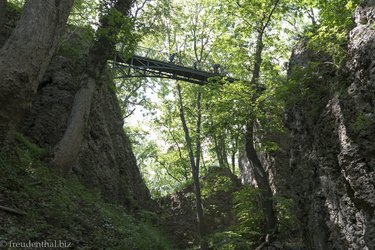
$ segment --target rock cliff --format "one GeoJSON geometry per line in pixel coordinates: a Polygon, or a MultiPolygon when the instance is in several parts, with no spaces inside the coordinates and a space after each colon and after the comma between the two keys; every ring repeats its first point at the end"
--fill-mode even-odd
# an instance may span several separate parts
{"type": "MultiPolygon", "coordinates": [[[[114,83],[107,77],[103,76],[101,82],[96,88],[88,121],[86,125],[82,144],[77,158],[72,166],[73,172],[85,186],[99,189],[106,200],[115,203],[121,204],[130,209],[134,209],[150,207],[153,203],[139,171],[131,146],[129,139],[123,129],[123,119],[115,91],[114,83]]],[[[54,57],[39,87],[31,108],[22,123],[20,128],[21,132],[37,144],[51,150],[62,137],[67,126],[74,98],[82,69],[80,62],[60,53],[54,57]]]]}
{"type": "MultiPolygon", "coordinates": [[[[290,160],[289,168],[291,185],[298,210],[297,214],[304,230],[304,237],[311,249],[375,249],[375,221],[374,217],[375,199],[375,116],[374,112],[375,108],[375,33],[373,26],[375,15],[375,6],[374,1],[363,2],[356,12],[356,26],[350,33],[350,39],[348,48],[349,58],[346,68],[335,75],[328,71],[314,83],[315,87],[330,85],[331,90],[321,99],[325,106],[320,109],[315,120],[308,116],[303,103],[299,103],[289,110],[287,114],[286,124],[288,128],[290,160]]],[[[297,51],[293,54],[292,63],[296,65],[313,59],[306,50],[297,51]]]]}
{"type": "MultiPolygon", "coordinates": [[[[82,145],[72,167],[75,176],[88,187],[99,189],[104,199],[111,202],[124,205],[131,210],[136,210],[140,208],[149,208],[155,205],[142,178],[128,137],[123,129],[123,120],[119,104],[116,96],[114,83],[109,76],[104,75],[96,87],[89,117],[85,129],[82,145]]],[[[75,94],[79,88],[80,78],[85,69],[84,61],[83,59],[88,52],[93,39],[85,29],[74,27],[67,27],[67,31],[62,40],[59,50],[54,56],[42,80],[38,86],[38,90],[29,109],[19,127],[20,132],[26,136],[34,143],[51,151],[63,136],[68,124],[75,94]]],[[[0,47],[6,41],[15,27],[19,18],[19,10],[13,5],[7,5],[5,19],[0,29],[0,47]]]]}
{"type": "MultiPolygon", "coordinates": [[[[309,88],[309,95],[299,99],[292,95],[288,99],[297,100],[286,108],[285,115],[286,135],[277,139],[280,143],[281,149],[278,153],[260,155],[264,165],[269,172],[274,192],[293,197],[295,204],[295,213],[299,220],[305,245],[309,249],[375,249],[375,98],[375,1],[362,1],[355,14],[355,26],[349,34],[348,59],[345,67],[338,69],[330,65],[328,57],[308,49],[305,43],[301,42],[294,50],[290,62],[289,75],[292,79],[294,74],[299,74],[300,85],[309,88]],[[300,72],[305,72],[305,76],[300,72]]],[[[245,163],[243,169],[243,180],[251,183],[251,173],[245,163]]]]}

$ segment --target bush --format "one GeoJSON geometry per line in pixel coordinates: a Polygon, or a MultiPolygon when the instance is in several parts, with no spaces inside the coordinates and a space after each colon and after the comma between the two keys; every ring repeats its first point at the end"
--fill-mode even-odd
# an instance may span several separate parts
{"type": "Polygon", "coordinates": [[[227,231],[215,233],[208,236],[208,242],[210,247],[214,249],[220,249],[224,250],[235,249],[253,249],[258,242],[262,234],[262,225],[264,218],[263,212],[258,206],[259,189],[248,186],[243,186],[241,189],[233,193],[233,201],[234,205],[233,208],[237,218],[238,224],[231,226],[227,231]]]}
{"type": "Polygon", "coordinates": [[[245,249],[252,249],[251,247],[253,246],[252,242],[246,239],[240,234],[236,232],[232,231],[225,231],[227,232],[222,232],[216,233],[209,237],[208,243],[210,248],[219,250],[226,250],[245,249]]]}
{"type": "Polygon", "coordinates": [[[363,113],[359,113],[356,118],[356,119],[352,124],[351,126],[353,130],[355,133],[359,133],[364,130],[368,130],[375,122],[370,117],[363,113]]]}
{"type": "MultiPolygon", "coordinates": [[[[240,250],[245,249],[253,249],[259,245],[262,237],[264,234],[263,228],[264,218],[264,214],[262,210],[259,206],[260,189],[249,186],[243,186],[242,188],[233,194],[234,211],[238,220],[238,224],[230,227],[227,231],[215,233],[209,236],[208,239],[209,246],[214,249],[219,249],[223,250],[236,249],[240,250]]],[[[278,234],[283,237],[289,238],[292,232],[295,231],[297,222],[296,217],[292,214],[293,201],[289,198],[276,196],[274,199],[275,208],[278,219],[278,234]]]]}

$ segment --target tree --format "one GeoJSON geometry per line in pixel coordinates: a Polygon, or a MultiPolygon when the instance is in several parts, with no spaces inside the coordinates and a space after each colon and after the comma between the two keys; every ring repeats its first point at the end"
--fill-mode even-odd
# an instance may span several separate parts
{"type": "MultiPolygon", "coordinates": [[[[200,68],[203,62],[208,58],[209,52],[209,46],[215,34],[210,29],[207,25],[212,18],[203,3],[199,1],[192,3],[183,3],[175,1],[159,1],[153,5],[153,10],[156,14],[152,16],[152,22],[158,25],[153,28],[161,32],[150,36],[145,44],[162,51],[169,55],[177,53],[176,62],[184,61],[187,57],[191,58],[191,65],[186,65],[192,67],[195,65],[200,68]]],[[[184,98],[182,91],[182,86],[178,83],[176,98],[178,101],[173,104],[179,107],[179,112],[176,113],[173,106],[168,108],[166,116],[171,117],[179,114],[182,123],[184,139],[184,146],[180,146],[181,138],[180,133],[174,132],[180,129],[181,125],[166,121],[175,119],[162,117],[163,124],[162,128],[166,128],[165,132],[171,140],[169,140],[177,151],[180,159],[185,155],[181,152],[187,150],[195,191],[199,235],[201,239],[201,247],[205,249],[205,243],[203,239],[205,234],[204,217],[199,179],[201,160],[203,158],[202,149],[202,138],[201,134],[202,114],[201,104],[202,98],[202,88],[195,86],[184,87],[184,98]]],[[[161,81],[162,87],[161,91],[168,90],[166,94],[161,94],[165,106],[168,105],[167,97],[170,96],[170,89],[168,85],[171,81],[161,81]]],[[[165,174],[177,173],[172,167],[165,174]]],[[[185,168],[184,163],[174,167],[185,168]]],[[[164,164],[162,167],[166,168],[171,165],[164,164]]],[[[184,174],[185,178],[189,174],[184,174]]]]}
{"type": "Polygon", "coordinates": [[[186,120],[181,90],[181,86],[177,83],[177,89],[179,101],[180,112],[180,116],[185,136],[185,139],[189,155],[190,162],[193,179],[195,190],[196,205],[198,222],[198,232],[200,240],[201,249],[208,249],[204,238],[205,234],[205,230],[204,215],[202,203],[201,190],[199,177],[200,159],[201,145],[200,141],[201,119],[201,87],[198,88],[197,97],[197,116],[196,131],[197,135],[196,140],[196,148],[195,155],[193,148],[192,141],[189,130],[186,120]]]}
{"type": "Polygon", "coordinates": [[[281,131],[281,115],[282,105],[280,99],[275,99],[275,87],[283,74],[280,65],[288,60],[289,54],[287,49],[291,42],[282,41],[281,37],[290,37],[287,28],[281,27],[284,22],[288,22],[290,18],[300,18],[296,15],[287,13],[297,5],[292,1],[267,0],[257,1],[201,1],[197,0],[192,3],[184,3],[178,4],[173,1],[158,1],[153,5],[155,13],[160,15],[153,15],[155,23],[159,24],[158,34],[147,40],[147,44],[160,49],[164,49],[169,53],[178,51],[182,54],[194,57],[195,61],[199,63],[207,60],[213,63],[222,65],[234,78],[239,80],[229,85],[217,79],[212,79],[212,84],[201,89],[205,94],[202,103],[202,121],[203,125],[199,134],[197,124],[194,131],[193,124],[200,115],[188,109],[186,103],[193,103],[196,108],[197,102],[190,101],[197,95],[187,93],[184,85],[185,119],[184,126],[185,135],[189,132],[191,146],[187,146],[190,155],[193,155],[194,161],[190,160],[192,166],[197,165],[197,149],[194,153],[193,147],[202,145],[203,139],[221,166],[231,167],[234,173],[236,159],[236,155],[241,147],[240,142],[244,139],[247,156],[252,164],[252,169],[258,186],[261,190],[261,200],[260,204],[265,215],[264,232],[268,234],[275,231],[277,222],[273,206],[272,193],[267,172],[260,161],[258,154],[270,144],[263,134],[281,131]]]}
{"type": "MultiPolygon", "coordinates": [[[[216,13],[223,18],[221,21],[224,27],[230,30],[229,34],[221,39],[217,42],[218,49],[226,51],[233,51],[237,56],[234,58],[228,58],[233,72],[237,72],[241,75],[249,75],[250,77],[243,82],[243,87],[240,82],[236,91],[235,86],[226,90],[231,89],[237,93],[237,97],[231,93],[227,98],[236,100],[244,103],[248,110],[239,110],[239,115],[245,118],[243,125],[245,128],[244,138],[247,157],[251,163],[253,173],[258,186],[261,191],[261,195],[260,204],[264,212],[265,218],[265,233],[273,233],[276,229],[276,217],[273,206],[273,196],[269,181],[268,174],[265,170],[258,156],[255,145],[255,126],[262,113],[266,112],[259,104],[259,100],[262,95],[262,89],[266,88],[264,78],[261,73],[264,65],[263,58],[267,49],[277,46],[275,42],[265,47],[265,39],[273,31],[271,25],[275,26],[275,21],[280,19],[282,11],[279,4],[279,0],[267,0],[263,1],[241,1],[231,2],[226,5],[219,5],[222,13],[216,13]],[[225,17],[230,15],[230,19],[225,17]]],[[[228,93],[222,93],[228,95],[228,93]]]]}
{"type": "MultiPolygon", "coordinates": [[[[67,0],[63,1],[57,0],[48,1],[48,3],[40,0],[30,0],[25,3],[21,17],[15,29],[12,34],[0,50],[0,72],[1,76],[0,83],[0,145],[9,139],[10,133],[14,128],[30,105],[41,79],[58,45],[59,39],[63,31],[74,0],[67,0]]],[[[5,4],[3,0],[1,4],[5,4]]]]}
{"type": "Polygon", "coordinates": [[[120,0],[113,2],[111,1],[102,3],[103,11],[102,16],[100,21],[101,25],[97,32],[97,38],[94,44],[91,48],[88,56],[85,60],[87,66],[85,70],[82,74],[80,85],[80,89],[76,93],[68,125],[63,137],[54,148],[54,156],[50,164],[54,168],[63,174],[69,173],[71,169],[72,163],[76,158],[82,142],[86,121],[89,115],[92,100],[95,88],[107,65],[107,61],[110,57],[114,49],[116,43],[116,39],[123,27],[130,28],[125,17],[130,9],[131,5],[131,1],[127,0],[120,0]]]}
{"type": "MultiPolygon", "coordinates": [[[[277,221],[273,205],[273,196],[269,181],[268,173],[265,170],[255,150],[254,143],[255,138],[254,137],[255,121],[256,117],[251,114],[248,121],[246,125],[245,142],[245,148],[247,156],[252,165],[255,179],[261,191],[261,205],[265,213],[265,221],[266,219],[265,229],[267,233],[273,233],[276,229],[276,223],[277,221]]],[[[280,0],[275,0],[271,5],[271,10],[268,15],[264,12],[257,28],[257,33],[256,47],[254,59],[254,66],[252,71],[252,75],[251,84],[257,87],[259,86],[259,82],[262,60],[262,54],[264,45],[263,42],[263,37],[264,37],[266,28],[269,26],[272,16],[274,12],[278,6],[280,0]]]]}

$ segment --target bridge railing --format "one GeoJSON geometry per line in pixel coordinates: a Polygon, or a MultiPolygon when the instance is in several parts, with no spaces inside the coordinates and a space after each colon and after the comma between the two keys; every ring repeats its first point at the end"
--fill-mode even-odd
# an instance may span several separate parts
{"type": "MultiPolygon", "coordinates": [[[[221,75],[226,75],[227,73],[223,67],[218,64],[214,64],[205,62],[198,62],[193,58],[188,56],[182,51],[175,52],[171,53],[161,50],[156,50],[149,48],[142,47],[138,46],[134,52],[134,55],[140,56],[155,60],[161,61],[167,63],[172,63],[181,66],[186,67],[197,70],[214,73],[221,75]]],[[[124,54],[125,47],[121,44],[117,44],[117,50],[120,54],[124,54]]]]}

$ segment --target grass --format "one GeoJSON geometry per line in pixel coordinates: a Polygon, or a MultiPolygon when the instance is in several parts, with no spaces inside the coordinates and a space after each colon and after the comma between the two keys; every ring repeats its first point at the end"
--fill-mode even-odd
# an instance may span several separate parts
{"type": "Polygon", "coordinates": [[[50,172],[47,166],[42,160],[46,151],[31,143],[19,133],[16,137],[19,144],[16,149],[15,153],[9,154],[1,153],[0,158],[0,199],[1,205],[26,212],[26,216],[18,215],[0,211],[0,241],[42,241],[65,240],[71,243],[73,248],[86,249],[172,249],[171,244],[159,229],[153,225],[148,218],[152,217],[153,212],[143,211],[137,218],[133,216],[122,206],[105,203],[97,190],[89,190],[81,184],[74,178],[62,178],[50,172]]]}

